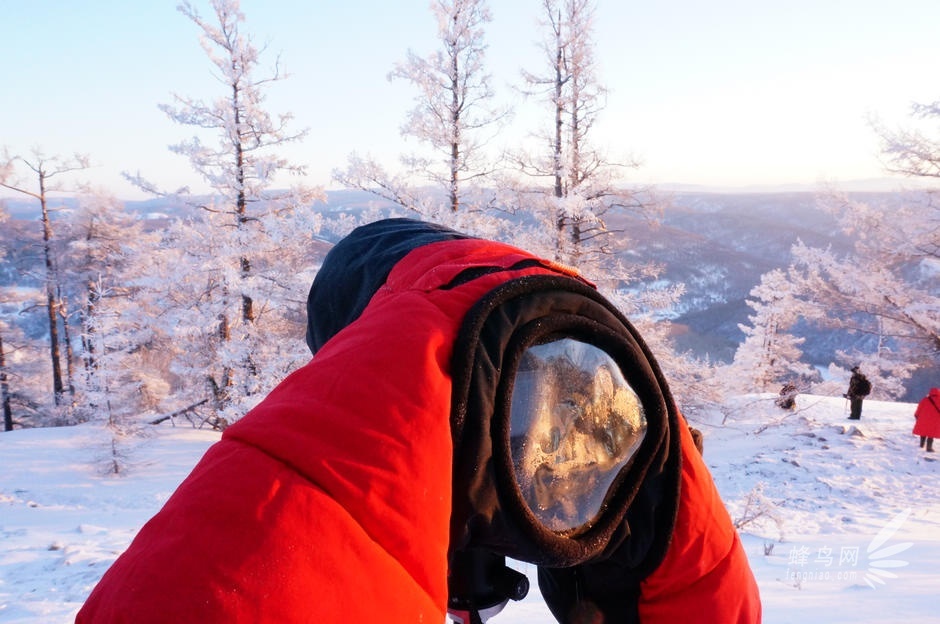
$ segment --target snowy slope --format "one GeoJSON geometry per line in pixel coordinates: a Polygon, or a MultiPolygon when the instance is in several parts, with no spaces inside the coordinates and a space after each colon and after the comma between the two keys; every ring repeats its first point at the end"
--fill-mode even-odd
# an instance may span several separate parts
{"type": "MultiPolygon", "coordinates": [[[[801,395],[795,413],[779,411],[769,396],[740,397],[722,414],[694,424],[705,433],[705,456],[734,519],[743,517],[749,496],[759,516],[740,529],[761,589],[766,623],[940,622],[940,605],[936,600],[940,576],[940,465],[925,454],[911,434],[913,405],[867,401],[861,422],[846,421],[843,400],[801,395]]],[[[181,427],[149,428],[149,436],[120,439],[116,448],[124,456],[121,475],[108,474],[113,440],[104,427],[90,424],[70,428],[26,430],[0,434],[0,623],[70,623],[86,595],[138,529],[162,504],[218,434],[181,427]]],[[[533,578],[533,592],[492,620],[494,624],[554,622],[539,597],[532,565],[516,564],[533,578]]]]}
{"type": "Polygon", "coordinates": [[[705,456],[733,518],[741,518],[746,495],[761,483],[777,520],[755,521],[742,529],[746,548],[761,589],[766,623],[940,622],[936,595],[940,582],[940,464],[919,448],[919,440],[912,435],[914,404],[866,401],[861,421],[848,421],[844,399],[799,396],[796,413],[784,413],[773,405],[773,396],[740,398],[725,423],[699,424],[706,435],[705,456]]]}

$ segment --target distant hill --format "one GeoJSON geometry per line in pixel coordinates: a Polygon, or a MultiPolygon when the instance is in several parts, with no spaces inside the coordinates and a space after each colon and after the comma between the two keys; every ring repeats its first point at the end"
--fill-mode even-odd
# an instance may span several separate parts
{"type": "Polygon", "coordinates": [[[723,361],[729,361],[743,336],[738,323],[746,323],[750,310],[744,302],[765,272],[790,264],[790,247],[799,240],[814,246],[831,246],[838,252],[849,252],[852,243],[842,235],[834,219],[816,207],[814,193],[675,193],[659,227],[623,214],[614,225],[624,228],[632,240],[632,250],[635,255],[661,263],[665,268],[662,278],[665,282],[685,284],[686,291],[673,317],[673,321],[690,329],[678,338],[679,347],[723,361]]]}

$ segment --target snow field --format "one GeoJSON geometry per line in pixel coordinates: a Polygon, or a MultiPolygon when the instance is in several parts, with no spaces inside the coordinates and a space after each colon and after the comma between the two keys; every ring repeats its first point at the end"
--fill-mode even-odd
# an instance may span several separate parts
{"type": "MultiPolygon", "coordinates": [[[[705,434],[705,458],[733,519],[741,522],[740,533],[762,594],[765,623],[940,622],[936,593],[940,578],[940,464],[922,450],[913,434],[913,404],[866,401],[861,422],[847,421],[842,398],[799,396],[795,410],[787,413],[773,405],[774,394],[737,397],[720,412],[698,416],[691,423],[705,434]]],[[[0,435],[0,455],[4,469],[0,474],[0,624],[70,623],[89,591],[143,524],[156,512],[212,442],[218,439],[218,433],[166,425],[146,428],[146,434],[113,439],[108,429],[95,423],[68,428],[20,430],[0,435]],[[115,449],[121,472],[111,473],[115,449]]],[[[493,624],[540,624],[554,621],[538,593],[535,566],[514,562],[532,581],[531,595],[494,618],[493,624]]]]}

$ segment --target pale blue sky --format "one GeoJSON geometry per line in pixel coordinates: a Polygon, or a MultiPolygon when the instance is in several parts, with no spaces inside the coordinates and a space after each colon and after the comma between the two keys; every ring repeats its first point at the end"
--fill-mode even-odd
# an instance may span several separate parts
{"type": "MultiPolygon", "coordinates": [[[[594,139],[615,157],[631,153],[645,163],[630,179],[643,182],[730,185],[837,182],[881,176],[877,141],[866,119],[875,113],[893,125],[905,121],[910,102],[940,100],[940,3],[936,0],[658,0],[599,0],[596,38],[601,80],[611,91],[594,139]]],[[[198,44],[197,27],[175,10],[175,1],[51,0],[0,0],[0,143],[19,153],[39,145],[48,153],[87,152],[96,166],[86,177],[126,199],[141,196],[120,177],[121,170],[137,171],[168,187],[192,182],[185,159],[168,151],[166,146],[192,136],[192,129],[171,123],[156,107],[171,100],[171,92],[209,98],[219,93],[208,61],[198,44]]],[[[426,0],[242,0],[247,29],[256,43],[269,42],[263,65],[271,66],[277,53],[292,77],[275,85],[268,95],[269,110],[295,114],[295,128],[310,128],[309,138],[287,154],[294,161],[309,166],[309,182],[333,188],[330,171],[344,165],[350,152],[370,153],[391,168],[404,148],[398,129],[411,105],[412,90],[403,82],[388,83],[385,76],[410,48],[423,55],[435,48],[434,25],[426,0]]],[[[493,0],[487,57],[497,93],[507,102],[518,99],[511,89],[522,69],[539,70],[537,14],[540,0],[493,0]]],[[[512,143],[545,124],[544,119],[528,106],[521,109],[503,142],[512,143]]]]}

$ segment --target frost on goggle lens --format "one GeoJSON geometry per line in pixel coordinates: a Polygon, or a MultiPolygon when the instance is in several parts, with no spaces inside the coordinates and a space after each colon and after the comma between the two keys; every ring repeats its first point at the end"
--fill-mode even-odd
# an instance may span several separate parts
{"type": "Polygon", "coordinates": [[[647,425],[642,405],[614,360],[604,350],[570,338],[529,347],[522,357],[514,382],[511,400],[510,445],[515,476],[525,502],[539,521],[550,530],[562,532],[588,525],[600,511],[608,490],[618,473],[629,461],[642,441],[647,425]]]}

